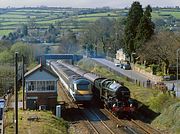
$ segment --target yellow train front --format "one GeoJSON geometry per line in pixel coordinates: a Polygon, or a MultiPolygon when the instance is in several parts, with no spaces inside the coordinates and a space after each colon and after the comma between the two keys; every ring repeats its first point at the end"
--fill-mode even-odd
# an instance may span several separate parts
{"type": "Polygon", "coordinates": [[[75,76],[71,76],[69,79],[70,83],[69,88],[71,89],[69,90],[71,95],[72,96],[74,101],[79,102],[87,102],[91,101],[93,97],[92,90],[92,85],[91,81],[90,81],[87,79],[83,77],[77,75],[73,75],[75,76]]]}

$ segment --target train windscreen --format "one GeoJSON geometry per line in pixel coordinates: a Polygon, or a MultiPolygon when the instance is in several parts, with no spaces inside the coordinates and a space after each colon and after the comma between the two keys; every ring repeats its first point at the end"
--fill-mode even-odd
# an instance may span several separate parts
{"type": "Polygon", "coordinates": [[[90,84],[77,84],[77,89],[80,90],[89,90],[89,88],[90,84]]]}

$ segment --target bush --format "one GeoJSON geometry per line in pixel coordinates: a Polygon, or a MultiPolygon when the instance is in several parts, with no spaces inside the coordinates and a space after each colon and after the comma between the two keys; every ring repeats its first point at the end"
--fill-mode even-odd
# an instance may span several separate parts
{"type": "Polygon", "coordinates": [[[163,76],[165,74],[162,72],[157,72],[156,75],[159,76],[163,76]]]}
{"type": "Polygon", "coordinates": [[[166,109],[164,111],[158,118],[157,116],[157,119],[152,122],[153,125],[157,127],[160,127],[164,129],[170,129],[171,133],[175,134],[179,134],[180,132],[180,127],[179,129],[180,123],[180,102],[176,102],[178,103],[172,103],[172,105],[166,109]]]}
{"type": "Polygon", "coordinates": [[[162,109],[164,106],[169,97],[167,94],[161,94],[163,93],[160,94],[156,97],[151,97],[149,100],[149,104],[150,108],[154,110],[154,111],[158,113],[163,111],[162,110],[162,109]]]}

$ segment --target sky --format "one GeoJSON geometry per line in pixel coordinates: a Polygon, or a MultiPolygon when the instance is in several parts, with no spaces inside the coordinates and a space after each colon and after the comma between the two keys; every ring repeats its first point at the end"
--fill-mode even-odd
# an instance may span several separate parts
{"type": "MultiPolygon", "coordinates": [[[[77,7],[84,8],[92,8],[108,6],[112,8],[121,8],[130,7],[134,0],[0,0],[0,6],[1,8],[12,7],[33,7],[42,6],[59,7],[72,7],[79,8],[77,7]]],[[[180,6],[180,0],[138,0],[141,4],[144,7],[148,5],[149,4],[153,7],[159,6],[160,7],[171,7],[180,6]]]]}

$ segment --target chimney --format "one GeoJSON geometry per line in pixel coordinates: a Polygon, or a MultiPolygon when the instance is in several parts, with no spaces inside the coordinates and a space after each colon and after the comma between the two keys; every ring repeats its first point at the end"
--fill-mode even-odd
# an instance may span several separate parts
{"type": "Polygon", "coordinates": [[[39,62],[39,63],[42,67],[42,57],[40,57],[39,62]]]}
{"type": "Polygon", "coordinates": [[[40,60],[39,62],[41,66],[45,66],[46,64],[46,60],[44,56],[42,56],[41,55],[40,60]]]}

